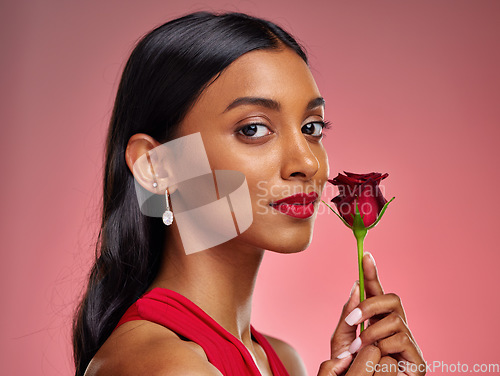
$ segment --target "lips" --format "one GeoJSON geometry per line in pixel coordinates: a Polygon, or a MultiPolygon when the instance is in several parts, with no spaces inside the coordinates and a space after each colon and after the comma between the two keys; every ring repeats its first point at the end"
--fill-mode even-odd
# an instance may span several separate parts
{"type": "Polygon", "coordinates": [[[312,192],[308,194],[302,193],[296,194],[276,201],[271,203],[270,206],[284,214],[297,218],[307,218],[313,215],[315,210],[314,205],[319,196],[316,192],[312,192]]]}

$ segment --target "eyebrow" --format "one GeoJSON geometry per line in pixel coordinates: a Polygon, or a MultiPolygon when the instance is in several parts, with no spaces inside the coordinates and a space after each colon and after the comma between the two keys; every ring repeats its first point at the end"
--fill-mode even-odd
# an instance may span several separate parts
{"type": "MultiPolygon", "coordinates": [[[[272,99],[259,97],[241,97],[236,99],[227,106],[223,113],[224,113],[238,106],[245,105],[253,105],[265,107],[274,110],[279,111],[281,107],[279,102],[272,99]]],[[[308,102],[306,109],[308,111],[321,106],[325,107],[325,101],[323,97],[318,97],[308,102]]]]}

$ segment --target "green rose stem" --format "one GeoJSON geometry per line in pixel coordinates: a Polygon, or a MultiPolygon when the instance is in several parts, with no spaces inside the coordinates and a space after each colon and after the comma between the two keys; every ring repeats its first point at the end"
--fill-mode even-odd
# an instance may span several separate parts
{"type": "MultiPolygon", "coordinates": [[[[364,272],[362,263],[363,255],[363,250],[364,240],[368,232],[364,225],[362,218],[359,212],[357,202],[355,205],[356,213],[353,217],[353,224],[352,229],[357,242],[358,260],[359,279],[360,291],[360,302],[364,301],[365,290],[364,287],[364,272]]],[[[360,325],[360,332],[364,331],[364,321],[360,325]]]]}
{"type": "MultiPolygon", "coordinates": [[[[387,202],[383,207],[375,222],[366,228],[363,221],[363,216],[361,216],[359,211],[358,206],[357,200],[355,200],[355,214],[350,213],[353,218],[353,226],[349,225],[345,219],[339,214],[329,205],[325,201],[321,201],[340,218],[345,225],[353,231],[355,237],[357,242],[358,260],[359,279],[360,291],[360,302],[364,301],[365,292],[364,285],[364,274],[362,262],[364,251],[363,252],[364,241],[369,229],[373,228],[381,219],[389,203],[393,201],[396,198],[394,197],[387,202]]],[[[364,321],[360,325],[360,332],[364,331],[364,321]]]]}

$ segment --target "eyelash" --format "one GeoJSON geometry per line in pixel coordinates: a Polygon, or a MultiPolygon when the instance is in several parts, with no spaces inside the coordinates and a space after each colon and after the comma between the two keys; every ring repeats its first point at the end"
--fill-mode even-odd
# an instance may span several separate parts
{"type": "Polygon", "coordinates": [[[333,124],[329,121],[322,121],[324,122],[319,122],[323,124],[323,130],[328,129],[330,129],[332,125],[333,124]]]}
{"type": "Polygon", "coordinates": [[[326,137],[325,130],[328,130],[332,128],[332,124],[331,121],[326,120],[322,122],[323,124],[323,126],[322,137],[326,137]]]}
{"type": "MultiPolygon", "coordinates": [[[[236,132],[241,136],[247,139],[253,140],[257,140],[263,137],[267,136],[267,135],[256,137],[247,136],[241,133],[240,132],[246,127],[254,125],[257,126],[263,126],[269,129],[265,124],[259,123],[248,123],[250,124],[246,124],[239,128],[236,132]]],[[[320,124],[322,128],[322,132],[320,136],[312,136],[319,139],[325,136],[324,131],[331,128],[331,122],[329,121],[314,121],[306,124],[305,125],[309,124],[313,124],[315,123],[320,124]]]]}

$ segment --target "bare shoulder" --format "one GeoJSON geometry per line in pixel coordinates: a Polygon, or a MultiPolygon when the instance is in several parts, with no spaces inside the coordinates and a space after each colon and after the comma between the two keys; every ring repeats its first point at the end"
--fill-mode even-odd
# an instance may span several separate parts
{"type": "Polygon", "coordinates": [[[223,375],[208,360],[202,348],[193,342],[182,340],[173,332],[159,325],[146,321],[138,320],[125,323],[113,332],[96,354],[88,366],[85,376],[138,376],[142,375],[155,376],[219,376],[223,375]]]}
{"type": "Polygon", "coordinates": [[[297,351],[289,344],[277,338],[267,335],[263,334],[275,351],[290,375],[291,376],[307,376],[306,368],[304,363],[297,351]]]}

